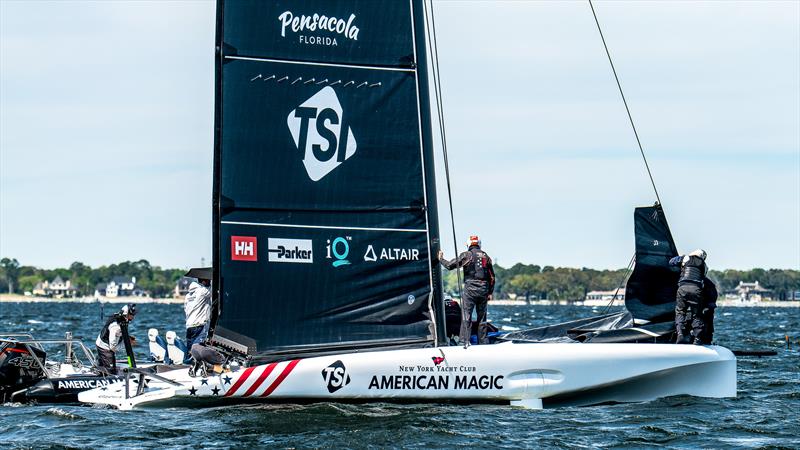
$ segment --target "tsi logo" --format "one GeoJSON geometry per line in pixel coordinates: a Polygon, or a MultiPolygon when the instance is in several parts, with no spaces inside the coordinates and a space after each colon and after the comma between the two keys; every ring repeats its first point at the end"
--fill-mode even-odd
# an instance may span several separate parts
{"type": "Polygon", "coordinates": [[[343,114],[342,107],[334,90],[330,87],[325,87],[288,114],[287,123],[294,142],[303,158],[303,163],[309,176],[312,181],[318,181],[355,154],[357,146],[356,140],[343,114]]]}
{"type": "Polygon", "coordinates": [[[313,263],[312,244],[312,240],[295,239],[268,238],[268,262],[298,263],[313,263]]]}
{"type": "Polygon", "coordinates": [[[351,380],[342,361],[339,360],[322,370],[322,375],[327,387],[329,393],[333,393],[345,386],[349,384],[351,380]]]}
{"type": "Polygon", "coordinates": [[[349,254],[349,242],[353,239],[349,236],[344,237],[337,237],[331,243],[331,240],[327,240],[327,259],[335,258],[335,261],[331,262],[333,267],[337,267],[351,264],[349,260],[347,259],[349,254]]]}
{"type": "Polygon", "coordinates": [[[257,261],[257,237],[241,236],[231,236],[231,260],[248,261],[257,261]]]}

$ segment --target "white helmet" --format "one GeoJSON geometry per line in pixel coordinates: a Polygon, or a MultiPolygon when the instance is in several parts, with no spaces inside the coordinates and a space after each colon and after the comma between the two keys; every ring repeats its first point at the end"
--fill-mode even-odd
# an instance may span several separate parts
{"type": "Polygon", "coordinates": [[[704,260],[706,259],[707,255],[707,253],[702,249],[697,249],[689,253],[689,256],[695,256],[699,257],[704,260]]]}

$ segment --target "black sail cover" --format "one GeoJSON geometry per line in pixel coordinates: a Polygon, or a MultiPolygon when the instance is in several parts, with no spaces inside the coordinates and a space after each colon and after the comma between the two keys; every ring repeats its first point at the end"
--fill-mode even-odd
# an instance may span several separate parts
{"type": "Polygon", "coordinates": [[[388,346],[421,346],[436,343],[439,310],[440,284],[433,271],[430,255],[439,251],[429,106],[424,53],[424,26],[421,1],[355,0],[259,1],[231,0],[218,3],[215,172],[215,290],[218,307],[212,319],[214,342],[259,357],[282,354],[388,346]]]}
{"type": "Polygon", "coordinates": [[[626,283],[625,302],[626,308],[638,323],[655,322],[670,322],[674,320],[675,301],[679,274],[679,268],[669,266],[668,261],[678,253],[662,208],[659,204],[649,207],[635,207],[634,217],[635,237],[635,266],[626,283]]]}

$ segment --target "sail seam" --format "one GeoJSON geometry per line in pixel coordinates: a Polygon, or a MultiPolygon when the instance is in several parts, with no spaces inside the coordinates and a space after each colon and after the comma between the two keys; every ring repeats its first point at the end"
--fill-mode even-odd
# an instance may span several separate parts
{"type": "Polygon", "coordinates": [[[276,227],[299,228],[324,229],[351,230],[378,231],[409,232],[428,232],[424,229],[406,229],[392,228],[370,227],[337,226],[312,225],[296,224],[263,223],[253,222],[231,221],[221,221],[222,224],[235,225],[248,225],[253,226],[276,227]]]}
{"type": "Polygon", "coordinates": [[[305,61],[293,61],[277,59],[253,57],[235,56],[230,56],[226,55],[225,58],[228,59],[254,61],[269,62],[299,65],[306,65],[332,67],[351,68],[373,70],[379,70],[401,72],[416,72],[415,68],[398,68],[375,66],[356,65],[352,64],[338,63],[324,63],[305,61]]]}

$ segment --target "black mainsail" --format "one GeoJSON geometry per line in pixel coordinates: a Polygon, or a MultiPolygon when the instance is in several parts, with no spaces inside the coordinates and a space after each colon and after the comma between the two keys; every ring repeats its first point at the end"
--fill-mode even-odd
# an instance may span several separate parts
{"type": "Polygon", "coordinates": [[[430,257],[438,252],[438,232],[422,1],[293,1],[219,0],[217,10],[217,35],[214,194],[214,281],[216,306],[213,323],[213,342],[262,360],[279,355],[349,350],[374,347],[428,346],[444,340],[440,281],[430,257]]]}

